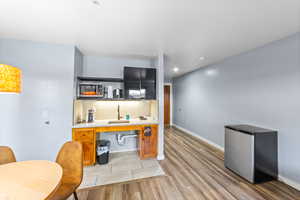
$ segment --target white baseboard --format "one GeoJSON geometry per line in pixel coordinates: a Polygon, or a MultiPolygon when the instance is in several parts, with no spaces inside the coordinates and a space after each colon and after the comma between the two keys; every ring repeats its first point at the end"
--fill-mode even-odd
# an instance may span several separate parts
{"type": "Polygon", "coordinates": [[[160,155],[158,155],[157,158],[157,160],[164,160],[165,158],[164,154],[160,155]]]}
{"type": "MultiPolygon", "coordinates": [[[[204,138],[193,132],[179,126],[175,124],[172,125],[185,133],[189,134],[209,144],[215,147],[224,152],[224,148],[220,146],[215,143],[204,138]]],[[[279,174],[278,176],[278,180],[296,189],[300,191],[300,183],[298,183],[283,176],[279,174]]]]}
{"type": "Polygon", "coordinates": [[[300,183],[298,183],[294,181],[284,177],[280,175],[278,176],[278,180],[296,189],[300,191],[300,183]]]}
{"type": "Polygon", "coordinates": [[[224,148],[217,144],[207,139],[206,139],[199,135],[193,132],[186,129],[175,124],[173,124],[173,126],[184,132],[193,136],[211,145],[224,152],[224,148]]]}

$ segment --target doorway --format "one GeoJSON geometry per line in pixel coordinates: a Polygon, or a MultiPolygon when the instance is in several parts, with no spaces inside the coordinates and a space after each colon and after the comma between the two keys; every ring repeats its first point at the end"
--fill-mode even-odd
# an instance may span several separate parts
{"type": "Polygon", "coordinates": [[[165,85],[164,88],[164,125],[166,126],[170,126],[170,114],[171,110],[170,105],[170,100],[171,86],[169,85],[165,85]]]}

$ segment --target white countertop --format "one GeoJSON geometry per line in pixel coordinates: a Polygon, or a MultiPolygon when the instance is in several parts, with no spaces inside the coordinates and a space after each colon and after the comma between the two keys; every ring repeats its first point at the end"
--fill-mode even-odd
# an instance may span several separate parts
{"type": "Polygon", "coordinates": [[[91,123],[82,123],[73,125],[73,128],[81,128],[98,127],[104,127],[121,126],[139,125],[145,125],[158,124],[158,120],[150,119],[144,120],[136,119],[132,119],[128,120],[131,122],[127,123],[116,123],[110,124],[107,122],[112,121],[116,121],[116,119],[112,119],[108,120],[95,120],[95,122],[91,123]]]}

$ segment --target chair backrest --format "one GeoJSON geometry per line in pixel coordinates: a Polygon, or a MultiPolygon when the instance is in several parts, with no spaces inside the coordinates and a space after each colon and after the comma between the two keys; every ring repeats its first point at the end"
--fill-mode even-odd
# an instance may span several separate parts
{"type": "Polygon", "coordinates": [[[82,144],[79,142],[71,141],[65,143],[60,150],[57,156],[56,161],[59,165],[60,164],[63,169],[63,172],[62,183],[71,183],[77,185],[77,187],[79,186],[82,180],[83,172],[83,153],[82,144]]]}
{"type": "Polygon", "coordinates": [[[10,147],[4,146],[0,146],[0,165],[3,164],[11,163],[12,162],[16,162],[16,159],[14,153],[10,147]]]}

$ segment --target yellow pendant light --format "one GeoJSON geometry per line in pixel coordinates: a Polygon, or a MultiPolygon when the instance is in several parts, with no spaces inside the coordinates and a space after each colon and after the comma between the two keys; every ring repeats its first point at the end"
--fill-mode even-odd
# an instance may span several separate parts
{"type": "Polygon", "coordinates": [[[15,67],[9,65],[1,64],[0,65],[0,93],[4,92],[7,93],[20,93],[21,91],[21,70],[15,67]]]}

